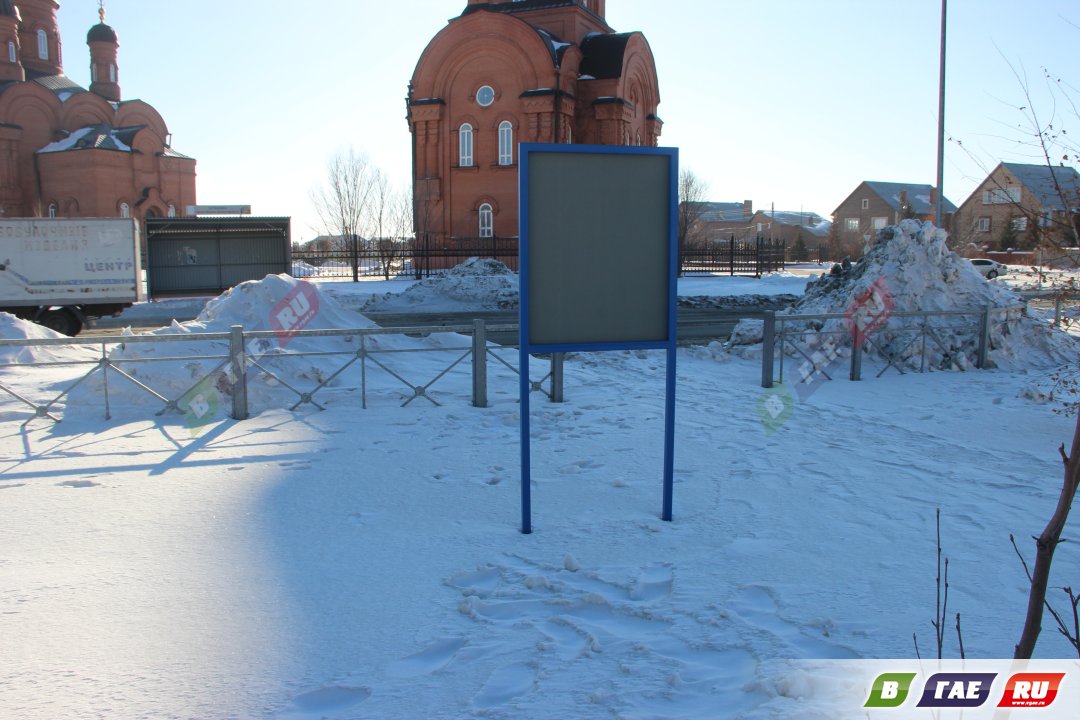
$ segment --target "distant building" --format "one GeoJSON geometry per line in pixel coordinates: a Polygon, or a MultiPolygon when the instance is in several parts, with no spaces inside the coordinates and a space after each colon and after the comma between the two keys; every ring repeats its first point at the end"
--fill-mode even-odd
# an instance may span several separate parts
{"type": "Polygon", "coordinates": [[[830,222],[814,212],[792,211],[754,211],[752,201],[746,200],[742,202],[708,202],[692,203],[691,215],[696,219],[688,236],[695,242],[715,242],[733,239],[743,241],[758,238],[784,241],[792,248],[801,240],[807,247],[814,246],[828,235],[830,222]]]}
{"type": "Polygon", "coordinates": [[[468,0],[465,10],[432,39],[419,59],[408,90],[408,120],[413,142],[413,179],[416,234],[438,244],[469,238],[516,238],[518,232],[517,143],[530,142],[656,146],[663,125],[656,113],[660,99],[655,64],[649,44],[640,32],[616,33],[605,20],[605,0],[468,0]]]}
{"type": "Polygon", "coordinates": [[[5,216],[78,217],[129,216],[139,218],[185,214],[186,206],[196,204],[195,160],[174,151],[166,124],[155,109],[141,100],[122,100],[118,59],[119,40],[115,31],[104,23],[105,9],[100,10],[100,23],[91,27],[87,36],[92,81],[88,91],[63,75],[57,0],[0,0],[0,214],[5,216]]]}
{"type": "Polygon", "coordinates": [[[1003,250],[1011,248],[1034,248],[1044,241],[1057,245],[1075,245],[1076,239],[1072,224],[1072,215],[1080,211],[1080,176],[1075,168],[1030,164],[1000,163],[979,185],[957,212],[954,235],[958,246],[972,244],[1003,250]]]}
{"type": "Polygon", "coordinates": [[[948,230],[950,218],[957,208],[947,198],[943,199],[944,223],[935,220],[936,189],[931,185],[868,181],[863,181],[833,212],[833,237],[838,237],[842,244],[857,247],[872,240],[878,230],[907,218],[930,221],[948,230]]]}

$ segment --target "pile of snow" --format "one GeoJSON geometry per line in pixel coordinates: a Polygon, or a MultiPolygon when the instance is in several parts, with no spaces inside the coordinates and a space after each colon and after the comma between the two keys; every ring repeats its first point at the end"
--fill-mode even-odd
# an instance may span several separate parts
{"type": "MultiPolygon", "coordinates": [[[[21,347],[0,347],[0,364],[17,364],[69,362],[86,361],[92,356],[93,352],[83,347],[44,347],[25,346],[21,347]]],[[[5,312],[0,312],[0,339],[13,340],[68,339],[67,337],[43,326],[24,320],[5,312]]]]}
{"type": "Polygon", "coordinates": [[[417,310],[429,307],[447,311],[468,310],[515,310],[518,306],[518,276],[501,262],[491,259],[474,257],[455,267],[445,274],[420,281],[399,294],[388,294],[371,299],[364,307],[365,311],[379,312],[417,310]]]}
{"type": "MultiPolygon", "coordinates": [[[[838,345],[849,353],[855,326],[865,328],[870,342],[865,348],[870,354],[914,367],[922,364],[923,343],[917,340],[923,319],[894,317],[897,313],[921,311],[973,312],[969,315],[932,317],[929,321],[932,336],[926,344],[928,365],[938,369],[965,369],[973,365],[978,347],[978,310],[992,308],[990,359],[997,367],[1026,368],[1065,363],[1077,354],[1075,340],[1023,314],[1023,300],[1004,285],[988,281],[966,260],[946,248],[947,233],[930,223],[907,220],[881,230],[863,258],[853,264],[846,262],[807,285],[805,296],[788,311],[788,315],[845,314],[846,318],[806,322],[808,331],[818,331],[808,341],[812,348],[838,345]]],[[[747,324],[734,333],[744,343],[760,337],[747,324]]]]}
{"type": "MultiPolygon", "coordinates": [[[[352,387],[359,372],[334,376],[362,348],[359,336],[297,337],[299,330],[376,329],[376,324],[357,312],[346,310],[314,284],[285,275],[268,275],[262,280],[244,282],[210,301],[194,320],[181,323],[174,320],[171,325],[142,335],[161,337],[199,333],[227,333],[236,324],[248,331],[273,331],[272,337],[249,340],[245,348],[248,360],[248,391],[250,402],[260,406],[279,403],[282,393],[309,392],[324,383],[333,387],[347,380],[352,387]]],[[[230,354],[228,341],[191,340],[182,342],[121,344],[110,356],[125,372],[165,397],[181,400],[180,405],[194,393],[214,405],[225,407],[232,395],[236,379],[224,360],[230,354]]],[[[454,336],[416,339],[398,335],[377,335],[366,338],[364,347],[368,352],[429,349],[462,342],[454,336]]],[[[131,402],[145,402],[153,397],[133,384],[113,383],[109,394],[120,393],[131,402]]],[[[380,361],[390,366],[395,365],[395,356],[381,355],[380,361]]],[[[100,392],[99,381],[87,385],[87,392],[100,392]]],[[[135,336],[130,329],[124,330],[125,336],[135,336]]]]}

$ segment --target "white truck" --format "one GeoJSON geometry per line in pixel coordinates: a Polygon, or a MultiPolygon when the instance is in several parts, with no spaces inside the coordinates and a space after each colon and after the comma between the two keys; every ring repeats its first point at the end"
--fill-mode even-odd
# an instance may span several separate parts
{"type": "Polygon", "coordinates": [[[0,310],[37,323],[69,336],[77,335],[90,319],[118,315],[126,308],[144,298],[138,221],[128,218],[46,219],[20,218],[16,219],[0,219],[0,310]]]}

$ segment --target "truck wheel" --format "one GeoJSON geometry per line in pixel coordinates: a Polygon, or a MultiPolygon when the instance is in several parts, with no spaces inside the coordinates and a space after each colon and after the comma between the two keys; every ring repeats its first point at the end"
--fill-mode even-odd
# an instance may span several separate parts
{"type": "Polygon", "coordinates": [[[36,322],[58,333],[72,337],[78,334],[82,329],[82,323],[76,315],[67,309],[48,310],[39,316],[36,322]]]}

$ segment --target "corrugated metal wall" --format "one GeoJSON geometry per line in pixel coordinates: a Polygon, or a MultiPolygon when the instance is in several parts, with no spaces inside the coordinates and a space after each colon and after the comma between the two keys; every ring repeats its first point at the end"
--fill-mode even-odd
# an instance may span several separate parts
{"type": "Polygon", "coordinates": [[[217,294],[246,280],[259,280],[269,274],[287,273],[290,268],[291,239],[289,218],[244,218],[159,218],[146,220],[147,266],[149,292],[151,297],[217,294]]]}

